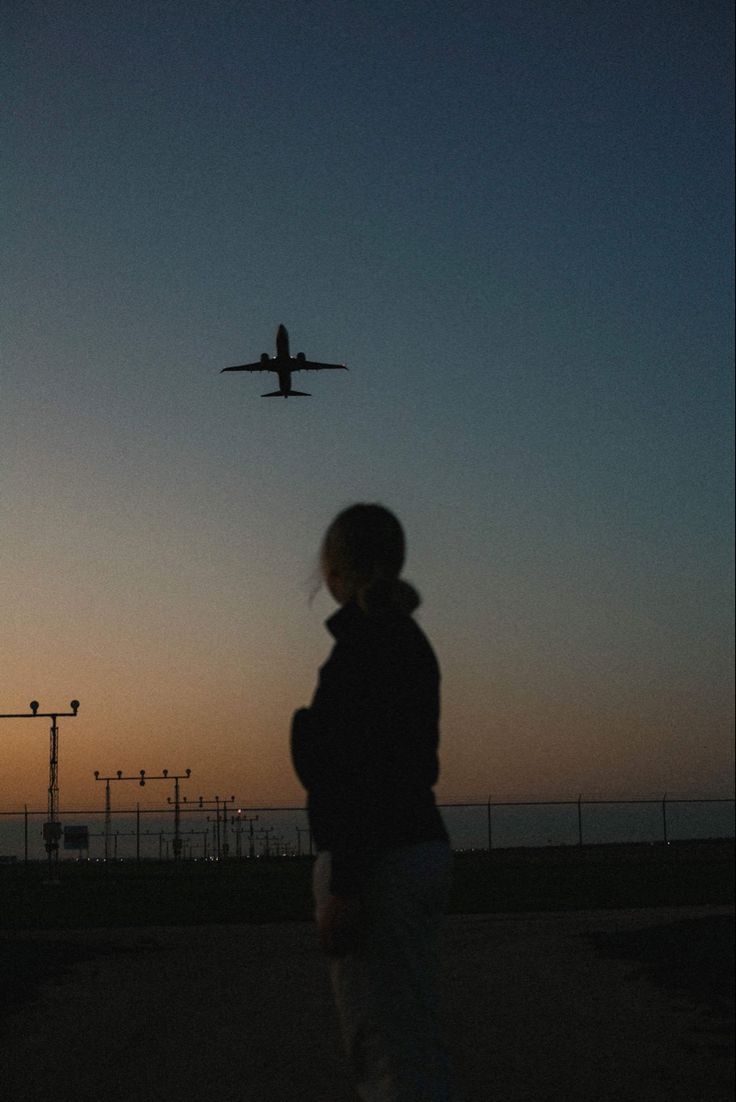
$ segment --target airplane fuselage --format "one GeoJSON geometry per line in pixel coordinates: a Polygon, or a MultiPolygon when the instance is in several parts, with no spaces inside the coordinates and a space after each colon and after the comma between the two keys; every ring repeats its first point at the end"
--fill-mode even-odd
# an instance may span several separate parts
{"type": "Polygon", "coordinates": [[[288,332],[282,323],[278,328],[276,338],[276,359],[279,361],[288,361],[291,359],[289,351],[289,341],[288,332]]]}
{"type": "Polygon", "coordinates": [[[285,397],[292,393],[291,378],[291,369],[290,365],[294,358],[290,356],[288,332],[284,325],[279,325],[276,337],[276,356],[274,361],[274,369],[278,376],[280,393],[285,397]]]}
{"type": "Polygon", "coordinates": [[[259,363],[242,365],[221,369],[225,371],[271,371],[278,375],[279,390],[262,395],[266,397],[310,396],[305,392],[294,390],[291,385],[291,371],[334,369],[346,370],[345,365],[321,363],[307,360],[304,353],[300,352],[295,357],[290,355],[288,332],[283,324],[278,327],[276,338],[276,355],[272,357],[262,352],[259,363]]]}

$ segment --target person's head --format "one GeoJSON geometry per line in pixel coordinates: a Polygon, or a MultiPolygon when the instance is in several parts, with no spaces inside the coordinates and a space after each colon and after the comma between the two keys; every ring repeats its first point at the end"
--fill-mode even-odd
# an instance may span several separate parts
{"type": "Polygon", "coordinates": [[[401,523],[389,510],[379,504],[355,504],[344,510],[335,518],[325,534],[321,551],[321,571],[330,593],[342,605],[354,599],[364,611],[374,614],[393,609],[407,613],[413,612],[420,604],[419,595],[409,583],[399,578],[405,560],[405,539],[401,523]]]}

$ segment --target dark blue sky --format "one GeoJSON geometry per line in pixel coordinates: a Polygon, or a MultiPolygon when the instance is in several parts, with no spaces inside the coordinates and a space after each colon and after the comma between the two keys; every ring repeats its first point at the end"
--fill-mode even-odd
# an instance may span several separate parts
{"type": "MultiPolygon", "coordinates": [[[[445,668],[445,795],[674,788],[711,791],[731,777],[732,372],[732,15],[727,3],[131,3],[29,3],[6,6],[2,21],[5,90],[0,411],[6,624],[10,695],[58,691],[89,701],[70,774],[130,766],[112,759],[122,733],[140,757],[153,727],[163,754],[183,744],[191,767],[205,737],[212,748],[212,785],[231,773],[263,801],[295,793],[284,749],[290,709],[304,702],[327,644],[320,622],[330,602],[305,603],[319,538],[334,511],[358,497],[394,506],[409,530],[409,572],[425,595],[424,618],[445,668]],[[277,323],[289,326],[293,351],[350,364],[350,374],[294,380],[314,395],[306,403],[261,401],[263,378],[218,375],[220,367],[271,352],[277,323]],[[64,648],[47,632],[50,608],[63,626],[64,648]],[[184,720],[167,719],[173,700],[184,720]]],[[[21,753],[10,794],[20,796],[43,779],[21,753]]]]}

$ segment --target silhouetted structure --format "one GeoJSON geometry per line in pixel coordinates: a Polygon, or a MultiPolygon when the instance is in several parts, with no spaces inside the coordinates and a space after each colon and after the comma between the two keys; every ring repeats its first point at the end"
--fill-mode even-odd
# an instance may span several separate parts
{"type": "MultiPolygon", "coordinates": [[[[203,796],[198,797],[197,805],[200,810],[209,805],[214,805],[216,809],[216,817],[214,821],[207,815],[207,821],[212,822],[215,833],[215,851],[217,860],[228,856],[229,850],[227,839],[227,804],[235,802],[235,797],[221,798],[216,795],[212,800],[205,800],[203,796]],[[222,825],[222,837],[221,834],[221,823],[222,825]]],[[[185,797],[184,802],[187,802],[185,797]]]]}
{"type": "Polygon", "coordinates": [[[142,769],[138,775],[124,776],[122,770],[118,770],[114,776],[102,776],[97,769],[94,773],[96,781],[104,780],[106,782],[105,797],[105,817],[104,840],[104,855],[106,862],[109,858],[110,854],[111,820],[111,796],[110,781],[136,781],[139,785],[144,786],[145,782],[144,777],[145,773],[142,769]]]}
{"type": "Polygon", "coordinates": [[[280,389],[261,395],[265,397],[280,396],[286,398],[290,396],[311,396],[307,393],[293,390],[291,386],[291,376],[293,372],[304,370],[347,369],[346,365],[326,363],[307,360],[301,351],[295,357],[290,355],[288,332],[283,324],[278,327],[276,339],[276,357],[270,357],[266,352],[262,353],[259,362],[233,366],[222,369],[221,373],[235,371],[274,371],[278,376],[280,389]]]}
{"type": "Polygon", "coordinates": [[[58,883],[59,876],[58,867],[59,844],[62,834],[62,828],[59,819],[58,756],[58,729],[57,720],[60,716],[69,717],[76,717],[80,702],[73,699],[70,703],[71,712],[39,713],[39,704],[36,700],[30,703],[30,712],[18,714],[2,714],[0,718],[50,718],[52,722],[50,730],[49,774],[47,820],[42,830],[48,859],[49,882],[58,883]]]}
{"type": "Polygon", "coordinates": [[[233,823],[235,828],[236,842],[236,857],[242,857],[242,840],[241,842],[243,824],[249,824],[249,858],[255,857],[255,844],[253,823],[259,821],[259,815],[249,816],[244,814],[242,809],[238,809],[237,813],[231,817],[233,823]]]}

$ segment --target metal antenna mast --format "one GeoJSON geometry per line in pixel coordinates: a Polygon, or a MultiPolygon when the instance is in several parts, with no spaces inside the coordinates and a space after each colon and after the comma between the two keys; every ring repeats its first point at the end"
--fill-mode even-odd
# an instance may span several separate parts
{"type": "Polygon", "coordinates": [[[59,843],[62,833],[61,824],[59,820],[58,751],[58,738],[59,734],[57,721],[58,717],[76,717],[80,702],[73,699],[70,703],[71,712],[40,713],[38,701],[32,701],[29,706],[31,712],[16,714],[0,714],[0,718],[51,718],[49,762],[49,778],[47,812],[47,819],[43,829],[43,835],[48,856],[49,883],[59,883],[58,865],[59,861],[59,843]]]}

